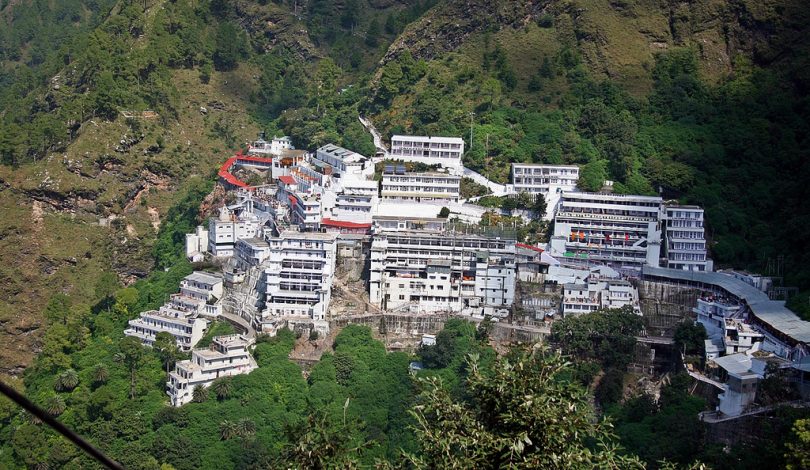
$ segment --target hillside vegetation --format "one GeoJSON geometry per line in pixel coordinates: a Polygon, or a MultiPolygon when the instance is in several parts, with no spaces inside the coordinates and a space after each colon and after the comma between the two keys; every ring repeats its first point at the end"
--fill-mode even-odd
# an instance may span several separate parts
{"type": "Polygon", "coordinates": [[[582,189],[598,189],[604,179],[613,179],[619,192],[656,193],[706,207],[713,256],[720,264],[764,270],[768,261],[783,256],[787,283],[809,288],[806,247],[808,241],[807,174],[807,12],[797,0],[702,0],[684,4],[657,0],[599,2],[586,0],[494,2],[348,0],[344,2],[216,0],[22,2],[0,3],[0,70],[0,205],[4,210],[1,247],[4,264],[0,278],[0,325],[11,346],[1,353],[0,366],[8,373],[18,373],[40,347],[41,310],[55,291],[85,300],[102,272],[115,273],[124,284],[144,276],[154,264],[150,253],[161,219],[190,175],[208,176],[227,155],[261,130],[291,135],[300,148],[335,142],[369,155],[375,148],[356,117],[366,113],[386,135],[395,132],[462,135],[468,142],[467,165],[505,182],[511,161],[582,164],[582,189]]]}
{"type": "MultiPolygon", "coordinates": [[[[703,436],[695,430],[695,412],[703,407],[677,378],[654,405],[644,396],[621,404],[622,371],[634,341],[631,327],[611,355],[569,349],[581,364],[573,368],[552,354],[515,351],[499,361],[487,343],[487,330],[450,320],[434,348],[419,351],[426,380],[413,384],[405,353],[387,353],[367,328],[347,327],[305,380],[296,365],[286,359],[295,339],[290,331],[256,345],[257,372],[220,382],[180,411],[165,407],[165,370],[178,356],[123,340],[123,326],[140,311],[158,306],[192,268],[183,256],[184,235],[202,220],[199,204],[212,187],[216,166],[261,130],[291,135],[299,149],[334,142],[365,154],[374,153],[373,142],[356,118],[365,114],[386,135],[396,132],[460,135],[467,140],[466,164],[498,181],[507,181],[510,161],[581,164],[581,188],[595,191],[609,178],[618,192],[662,195],[706,207],[712,254],[719,264],[764,270],[768,261],[783,256],[786,282],[810,291],[808,175],[808,11],[799,0],[615,0],[519,1],[437,0],[0,0],[0,297],[0,370],[37,402],[131,468],[241,468],[430,465],[445,457],[442,445],[481,448],[467,464],[515,458],[538,463],[552,455],[529,438],[588,464],[626,468],[664,458],[685,466],[697,455],[720,468],[743,468],[759,456],[752,448],[730,460],[719,450],[702,448],[703,436]],[[533,415],[532,427],[502,426],[497,411],[524,399],[515,384],[554,402],[572,403],[577,413],[533,415]],[[589,386],[602,368],[596,399],[615,419],[624,450],[595,417],[589,386]],[[482,377],[495,377],[511,393],[497,394],[482,377]]],[[[87,467],[86,457],[5,401],[0,402],[0,467],[87,467]]],[[[770,461],[789,460],[783,440],[767,448],[770,461]]],[[[773,426],[773,436],[783,436],[792,418],[773,426]]]]}

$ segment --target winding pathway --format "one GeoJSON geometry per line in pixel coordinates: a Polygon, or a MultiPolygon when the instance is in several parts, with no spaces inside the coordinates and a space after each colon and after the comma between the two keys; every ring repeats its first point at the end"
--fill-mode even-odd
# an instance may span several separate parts
{"type": "Polygon", "coordinates": [[[372,136],[374,144],[377,149],[378,153],[382,153],[382,157],[372,156],[372,160],[375,164],[389,157],[389,153],[383,142],[382,138],[378,131],[371,121],[367,119],[362,116],[358,116],[359,120],[365,128],[372,136]]]}

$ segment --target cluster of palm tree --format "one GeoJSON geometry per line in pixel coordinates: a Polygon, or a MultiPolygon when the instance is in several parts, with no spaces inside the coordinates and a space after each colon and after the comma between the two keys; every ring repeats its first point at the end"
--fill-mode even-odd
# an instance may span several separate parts
{"type": "Polygon", "coordinates": [[[57,376],[54,383],[54,390],[61,392],[67,392],[71,391],[77,387],[79,383],[79,377],[77,372],[73,369],[67,369],[57,376]]]}
{"type": "Polygon", "coordinates": [[[66,404],[64,399],[58,395],[54,394],[48,398],[45,403],[45,409],[51,416],[57,417],[63,413],[66,409],[66,404]]]}
{"type": "Polygon", "coordinates": [[[220,435],[222,440],[227,440],[238,437],[245,438],[252,437],[256,431],[256,425],[250,418],[243,418],[235,422],[228,420],[223,420],[220,424],[220,435]]]}
{"type": "Polygon", "coordinates": [[[107,368],[104,364],[98,363],[93,369],[91,377],[94,385],[100,385],[106,383],[109,378],[109,372],[107,368]]]}

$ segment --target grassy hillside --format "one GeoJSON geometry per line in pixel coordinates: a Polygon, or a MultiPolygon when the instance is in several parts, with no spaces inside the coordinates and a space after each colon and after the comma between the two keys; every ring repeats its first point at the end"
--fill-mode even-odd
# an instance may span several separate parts
{"type": "Polygon", "coordinates": [[[709,1],[684,4],[649,1],[603,3],[580,0],[569,2],[446,2],[412,25],[392,44],[370,85],[371,95],[363,106],[384,133],[406,132],[465,136],[468,146],[466,164],[500,181],[507,181],[510,162],[576,163],[583,167],[581,188],[597,190],[605,179],[615,180],[618,192],[653,194],[706,207],[713,258],[719,263],[766,272],[767,265],[784,256],[786,283],[810,289],[810,271],[805,253],[808,212],[804,184],[807,173],[808,74],[807,14],[796,1],[749,2],[739,1],[709,1]]]}
{"type": "Polygon", "coordinates": [[[0,28],[0,207],[4,208],[0,257],[5,261],[0,281],[0,323],[11,345],[0,359],[4,372],[18,372],[39,348],[40,311],[53,293],[64,292],[88,305],[101,272],[115,272],[120,282],[131,282],[151,270],[156,229],[190,175],[210,176],[217,163],[261,129],[290,134],[302,148],[335,142],[368,154],[375,149],[356,116],[368,113],[383,133],[402,132],[461,135],[468,140],[467,164],[505,182],[510,161],[582,164],[584,189],[599,188],[603,179],[614,179],[618,191],[650,193],[663,189],[666,196],[707,206],[714,257],[720,262],[759,269],[776,256],[785,255],[789,282],[808,288],[810,281],[806,268],[807,214],[802,175],[806,175],[807,70],[806,15],[799,1],[702,0],[686,4],[659,0],[604,2],[586,0],[513,2],[404,0],[292,1],[221,1],[74,2],[70,15],[60,5],[33,0],[0,3],[0,19],[11,28],[0,28]],[[121,111],[156,111],[157,118],[126,120],[121,111]],[[39,54],[44,40],[61,42],[59,50],[39,54]],[[785,185],[779,174],[795,175],[785,185]]]}
{"type": "MultiPolygon", "coordinates": [[[[0,28],[0,190],[1,224],[0,333],[9,346],[0,353],[0,372],[18,374],[41,348],[43,309],[53,294],[67,293],[79,309],[98,300],[97,284],[109,281],[104,273],[113,273],[120,283],[129,283],[146,275],[154,265],[153,251],[158,228],[192,175],[211,178],[217,165],[263,128],[273,132],[277,126],[272,122],[284,109],[301,105],[319,106],[335,97],[338,87],[345,87],[373,68],[387,45],[406,23],[430,7],[430,2],[350,2],[340,5],[312,2],[304,9],[298,2],[202,1],[89,2],[80,0],[58,3],[30,0],[0,3],[0,19],[7,27],[0,28]],[[312,73],[316,63],[326,58],[330,91],[319,98],[312,73]],[[62,44],[56,51],[42,47],[52,43],[62,44]],[[123,110],[136,118],[124,118],[123,110]]],[[[340,128],[353,127],[346,140],[336,137],[338,122],[332,122],[326,138],[361,148],[370,145],[354,115],[342,114],[340,128]]]]}

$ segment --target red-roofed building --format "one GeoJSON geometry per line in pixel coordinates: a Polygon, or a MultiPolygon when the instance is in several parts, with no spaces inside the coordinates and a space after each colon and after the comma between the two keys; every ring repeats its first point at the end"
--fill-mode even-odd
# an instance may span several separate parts
{"type": "Polygon", "coordinates": [[[296,185],[296,181],[295,178],[289,175],[283,175],[278,178],[279,182],[280,182],[288,186],[296,185]]]}
{"type": "Polygon", "coordinates": [[[536,246],[522,243],[516,243],[516,247],[535,251],[541,254],[544,250],[536,246]]]}
{"type": "Polygon", "coordinates": [[[360,223],[345,221],[334,220],[329,218],[323,218],[320,225],[328,232],[363,234],[369,233],[371,228],[372,223],[360,223]]]}

